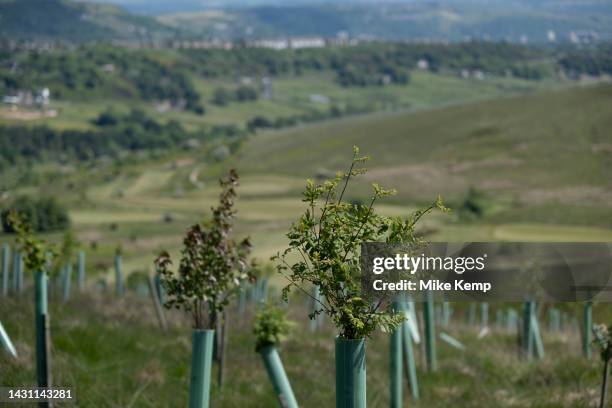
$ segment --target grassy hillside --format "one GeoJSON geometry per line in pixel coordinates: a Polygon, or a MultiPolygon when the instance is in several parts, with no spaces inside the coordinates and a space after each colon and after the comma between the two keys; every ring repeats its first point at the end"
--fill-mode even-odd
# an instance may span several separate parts
{"type": "MultiPolygon", "coordinates": [[[[149,298],[131,294],[119,300],[108,292],[92,290],[87,293],[75,297],[66,304],[61,304],[59,289],[52,293],[50,309],[53,351],[52,360],[54,385],[73,387],[79,407],[178,407],[187,405],[191,343],[188,317],[177,313],[168,313],[170,331],[160,332],[149,298]]],[[[581,356],[580,336],[576,326],[568,324],[559,332],[548,332],[544,311],[540,320],[546,355],[545,360],[528,362],[519,357],[516,333],[497,328],[491,323],[492,332],[484,338],[478,338],[478,324],[466,326],[467,314],[465,306],[456,303],[450,327],[435,329],[449,333],[465,345],[466,350],[458,350],[440,340],[437,346],[439,365],[437,372],[427,372],[422,343],[415,346],[421,400],[411,401],[407,380],[404,384],[404,405],[417,408],[446,407],[593,407],[597,403],[601,365],[597,357],[589,361],[581,356]]],[[[327,319],[322,330],[315,333],[308,331],[306,299],[294,298],[291,303],[289,315],[297,322],[288,341],[279,351],[300,407],[331,407],[335,404],[333,339],[336,334],[327,319]]],[[[218,389],[213,371],[212,400],[215,407],[272,407],[278,405],[261,359],[254,351],[254,337],[251,332],[254,304],[249,304],[247,313],[241,317],[232,307],[224,388],[218,389]]],[[[29,386],[35,383],[33,304],[31,291],[20,296],[3,300],[0,318],[15,344],[19,357],[13,359],[0,350],[3,386],[29,386]]],[[[368,406],[374,408],[389,407],[389,335],[377,332],[367,343],[367,388],[368,406]]],[[[594,321],[599,323],[610,316],[606,305],[596,305],[593,314],[594,321]]],[[[519,305],[491,305],[491,313],[513,307],[517,310],[519,305]]],[[[573,318],[579,317],[579,308],[570,306],[564,309],[573,318]]]]}
{"type": "Polygon", "coordinates": [[[149,39],[170,34],[173,30],[161,24],[150,18],[131,15],[120,8],[112,5],[84,4],[69,0],[0,0],[0,37],[14,39],[41,40],[62,40],[76,42],[130,38],[136,40],[142,35],[149,39]]]}
{"type": "Polygon", "coordinates": [[[400,189],[400,200],[419,201],[439,193],[451,200],[460,200],[471,186],[490,193],[504,208],[496,216],[508,221],[512,219],[568,220],[555,206],[561,207],[579,218],[592,216],[590,223],[610,226],[612,189],[609,176],[612,172],[612,85],[601,85],[470,104],[408,114],[402,113],[381,114],[305,127],[285,132],[263,134],[252,138],[236,157],[235,164],[245,173],[271,173],[309,177],[342,167],[346,161],[350,146],[357,145],[374,157],[369,178],[400,189]]]}
{"type": "Polygon", "coordinates": [[[292,5],[263,5],[254,7],[171,13],[157,17],[160,22],[189,34],[210,35],[222,38],[253,38],[287,36],[307,36],[311,35],[335,37],[338,32],[345,32],[357,38],[408,39],[428,39],[462,41],[468,38],[506,40],[517,42],[524,36],[531,42],[547,43],[547,30],[555,30],[559,41],[567,41],[569,32],[579,30],[595,30],[603,38],[611,38],[610,25],[612,9],[608,3],[600,1],[568,2],[487,2],[483,5],[473,1],[432,2],[389,2],[363,2],[348,4],[335,3],[315,4],[304,2],[292,5]]]}

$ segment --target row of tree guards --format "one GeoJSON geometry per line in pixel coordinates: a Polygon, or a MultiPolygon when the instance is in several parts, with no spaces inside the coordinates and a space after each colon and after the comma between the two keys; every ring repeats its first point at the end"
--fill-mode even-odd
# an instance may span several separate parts
{"type": "MultiPolygon", "coordinates": [[[[404,315],[406,319],[390,335],[390,363],[391,377],[390,384],[391,406],[400,408],[403,400],[403,375],[407,376],[411,398],[417,400],[419,396],[417,369],[414,346],[421,344],[421,339],[415,302],[405,299],[394,301],[393,310],[404,315]]],[[[538,319],[536,302],[524,302],[521,319],[514,308],[497,308],[494,329],[521,332],[521,347],[526,358],[545,357],[538,319]]],[[[437,367],[436,338],[458,349],[463,349],[463,345],[447,333],[441,332],[435,336],[436,327],[443,329],[450,328],[454,312],[452,303],[440,302],[436,305],[430,295],[423,304],[423,329],[427,367],[434,372],[437,367]]],[[[40,271],[34,275],[36,322],[37,366],[37,383],[41,386],[51,385],[48,319],[48,275],[40,271]]],[[[351,370],[337,377],[337,387],[352,395],[358,390],[364,389],[366,375],[365,360],[365,340],[347,341],[337,338],[336,343],[337,365],[344,366],[351,362],[351,370]]],[[[275,344],[271,344],[259,351],[282,407],[293,407],[297,404],[275,344]]],[[[2,253],[2,295],[21,294],[25,287],[23,260],[19,252],[4,243],[2,253]]],[[[275,296],[270,296],[269,279],[265,277],[250,283],[243,283],[239,292],[237,313],[243,315],[250,309],[263,307],[269,300],[278,301],[275,296]]],[[[214,343],[214,330],[193,330],[193,372],[211,372],[214,343]]],[[[489,328],[489,305],[485,303],[469,303],[465,312],[465,325],[479,327],[479,335],[485,336],[489,328]]],[[[557,332],[576,328],[576,319],[553,307],[548,309],[548,332],[557,332]]],[[[583,311],[583,350],[585,357],[592,358],[592,302],[586,302],[583,311]]],[[[165,318],[159,305],[163,303],[164,292],[159,274],[147,281],[149,292],[154,299],[157,314],[162,316],[163,326],[165,330],[165,318]]],[[[204,396],[210,394],[210,376],[205,376],[200,380],[197,376],[192,379],[194,406],[203,406],[204,396]]],[[[70,297],[72,274],[72,263],[68,262],[63,268],[58,280],[62,285],[62,300],[67,301],[70,297]]],[[[79,290],[85,289],[86,268],[84,251],[79,251],[76,258],[77,280],[79,290]]],[[[124,294],[124,288],[121,255],[115,255],[116,294],[120,296],[124,294]]],[[[17,353],[8,335],[0,323],[0,339],[5,350],[16,357],[17,353]]],[[[311,313],[317,310],[321,300],[320,289],[313,285],[311,298],[307,298],[311,313]]],[[[309,321],[309,329],[314,332],[322,327],[323,315],[318,314],[309,321]]],[[[365,404],[365,393],[358,393],[348,399],[357,399],[361,407],[365,404]]]]}
{"type": "MultiPolygon", "coordinates": [[[[288,248],[273,257],[277,272],[289,282],[281,291],[281,301],[286,305],[293,290],[311,298],[310,319],[317,321],[309,327],[314,331],[321,327],[323,313],[339,332],[335,340],[336,382],[336,408],[366,408],[366,339],[381,328],[390,333],[390,379],[391,407],[402,406],[402,367],[407,374],[412,398],[419,399],[419,391],[414,346],[422,343],[428,370],[437,371],[437,338],[461,350],[463,344],[443,330],[452,326],[452,305],[447,302],[435,304],[432,292],[426,294],[420,323],[415,303],[404,297],[385,302],[367,297],[361,292],[360,249],[363,242],[410,243],[417,248],[425,242],[415,234],[416,225],[423,216],[435,210],[448,211],[440,199],[404,218],[383,216],[375,212],[374,203],[395,193],[374,184],[371,200],[366,204],[347,202],[344,196],[350,181],[367,171],[362,166],[366,160],[355,146],[349,170],[321,184],[308,181],[302,198],[307,209],[287,232],[288,248]]],[[[210,218],[189,228],[184,236],[180,262],[175,270],[169,253],[163,252],[154,260],[158,277],[147,282],[161,324],[163,316],[161,304],[169,308],[181,308],[191,316],[193,324],[189,408],[208,408],[210,403],[211,369],[214,358],[219,365],[218,385],[222,385],[225,347],[227,340],[227,308],[237,296],[239,313],[244,313],[248,296],[257,303],[259,311],[255,323],[256,351],[260,353],[281,407],[293,408],[298,406],[276,347],[290,330],[282,308],[266,307],[265,301],[271,291],[265,279],[255,279],[253,272],[258,266],[249,262],[251,244],[248,238],[236,242],[232,236],[238,175],[232,170],[220,181],[221,191],[218,205],[212,209],[210,218]]],[[[35,273],[35,307],[37,376],[39,386],[51,386],[47,271],[61,269],[64,299],[69,299],[71,276],[70,257],[51,256],[56,266],[51,268],[44,241],[35,238],[30,227],[13,214],[10,218],[18,238],[26,269],[35,273]]],[[[520,311],[506,310],[506,328],[520,333],[522,353],[527,359],[545,357],[538,316],[542,313],[542,306],[528,299],[520,311]]],[[[604,360],[604,380],[602,388],[602,408],[604,403],[609,361],[612,357],[612,344],[607,328],[598,327],[594,332],[604,360]]],[[[476,313],[480,316],[479,338],[486,336],[489,330],[489,304],[482,303],[468,308],[467,321],[476,321],[476,313]]],[[[584,353],[589,356],[592,306],[584,305],[584,353]]],[[[115,258],[115,290],[119,297],[125,292],[120,253],[115,258]]],[[[3,261],[3,283],[9,273],[9,250],[3,261]]],[[[23,285],[22,273],[17,266],[15,281],[23,285]]],[[[504,320],[504,311],[495,310],[501,325],[504,320]]],[[[5,347],[10,341],[5,331],[1,330],[5,347]]],[[[563,315],[554,312],[554,320],[558,317],[560,329],[563,315]]],[[[85,280],[85,256],[82,256],[83,276],[85,280]]]]}

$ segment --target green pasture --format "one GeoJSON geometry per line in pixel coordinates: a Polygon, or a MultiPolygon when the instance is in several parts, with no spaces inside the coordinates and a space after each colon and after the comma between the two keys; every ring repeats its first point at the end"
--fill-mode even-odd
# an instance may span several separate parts
{"type": "MultiPolygon", "coordinates": [[[[189,318],[177,312],[167,312],[171,328],[165,333],[158,328],[153,308],[148,297],[130,294],[119,300],[110,291],[103,292],[92,289],[63,305],[59,300],[59,287],[51,292],[50,319],[53,348],[53,376],[55,385],[73,387],[79,407],[127,407],[186,406],[188,392],[191,339],[189,318]]],[[[455,313],[449,327],[444,330],[465,344],[466,350],[458,350],[438,340],[439,367],[436,372],[427,372],[421,347],[415,346],[420,394],[420,401],[411,401],[408,386],[404,381],[404,405],[412,407],[585,407],[592,407],[597,403],[601,365],[597,359],[588,360],[582,357],[579,334],[573,326],[561,332],[549,332],[541,319],[546,356],[542,361],[527,362],[519,357],[516,334],[493,328],[489,335],[479,339],[477,326],[467,326],[464,306],[454,303],[455,313]]],[[[290,301],[289,316],[297,323],[289,339],[279,350],[298,402],[305,407],[330,407],[334,405],[334,330],[326,319],[321,330],[315,333],[308,331],[306,300],[297,296],[290,301]]],[[[231,319],[224,386],[221,390],[213,381],[212,398],[216,407],[276,407],[275,396],[260,358],[254,351],[254,339],[251,328],[255,305],[250,305],[245,315],[240,316],[235,309],[230,310],[231,319]]],[[[28,290],[19,298],[4,299],[0,318],[15,344],[19,357],[15,360],[0,351],[3,385],[24,387],[35,384],[34,344],[32,295],[28,290]]],[[[369,408],[389,406],[389,334],[378,332],[367,342],[367,391],[369,408]]],[[[595,323],[610,315],[602,305],[594,307],[595,323]]],[[[566,311],[571,316],[579,316],[578,309],[572,307],[566,311]]]]}
{"type": "MultiPolygon", "coordinates": [[[[25,121],[2,117],[0,123],[21,124],[43,124],[62,129],[86,129],[92,127],[91,121],[109,107],[120,113],[136,108],[143,110],[158,120],[176,120],[191,131],[205,126],[235,124],[242,126],[250,119],[258,115],[270,118],[297,116],[316,111],[328,111],[333,104],[340,107],[352,106],[376,111],[397,110],[418,110],[499,97],[530,93],[538,90],[570,86],[571,82],[556,80],[531,81],[512,78],[488,77],[483,80],[466,79],[446,74],[435,74],[417,71],[413,73],[409,84],[378,87],[343,87],[337,84],[331,72],[311,73],[301,76],[281,77],[272,81],[273,97],[269,100],[260,99],[248,102],[232,102],[225,106],[216,106],[211,102],[215,89],[222,87],[232,89],[239,86],[238,81],[207,79],[193,76],[194,85],[206,107],[206,115],[198,115],[192,112],[176,110],[157,111],[157,104],[127,99],[109,99],[103,96],[86,100],[54,100],[48,108],[58,110],[58,117],[36,119],[25,121]],[[310,95],[322,95],[329,98],[329,103],[311,102],[310,95]]],[[[252,87],[259,88],[260,78],[252,77],[252,87]]]]}

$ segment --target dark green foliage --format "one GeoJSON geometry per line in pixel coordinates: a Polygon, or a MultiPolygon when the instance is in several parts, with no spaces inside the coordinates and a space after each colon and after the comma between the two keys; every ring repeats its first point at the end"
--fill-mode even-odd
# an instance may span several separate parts
{"type": "Polygon", "coordinates": [[[235,212],[233,207],[238,183],[238,174],[231,169],[227,178],[219,181],[222,188],[218,206],[212,209],[212,219],[189,227],[183,242],[182,254],[177,273],[171,270],[172,261],[169,254],[164,251],[157,258],[155,262],[167,295],[166,307],[181,308],[192,315],[194,328],[202,328],[215,329],[218,317],[240,288],[241,283],[248,278],[246,259],[251,250],[251,245],[248,237],[237,243],[231,236],[235,212]]]}
{"type": "Polygon", "coordinates": [[[294,323],[288,320],[286,315],[286,311],[278,307],[266,304],[263,309],[256,316],[253,331],[256,343],[255,350],[258,351],[268,346],[277,346],[285,340],[289,334],[290,330],[294,323]]]}
{"type": "Polygon", "coordinates": [[[192,84],[188,71],[184,67],[176,67],[173,62],[163,62],[148,52],[131,50],[104,45],[78,47],[74,49],[58,49],[53,51],[23,50],[0,52],[0,87],[12,92],[19,90],[35,90],[45,87],[51,89],[51,98],[63,98],[70,97],[78,99],[94,96],[135,98],[152,101],[168,101],[174,105],[194,111],[203,111],[199,95],[192,84]]]}
{"type": "Polygon", "coordinates": [[[576,49],[568,51],[566,55],[562,57],[559,61],[560,66],[571,76],[577,76],[584,74],[593,76],[608,75],[612,74],[612,44],[601,44],[596,47],[589,49],[576,49]]]}
{"type": "Polygon", "coordinates": [[[256,89],[252,87],[248,86],[240,86],[234,90],[228,90],[227,88],[221,87],[215,89],[212,100],[212,103],[219,106],[224,106],[232,102],[242,102],[253,101],[258,98],[258,93],[256,89]]]}
{"type": "Polygon", "coordinates": [[[254,132],[255,131],[259,128],[269,128],[273,127],[273,122],[264,116],[259,115],[257,116],[247,122],[247,128],[250,132],[254,132]]]}
{"type": "Polygon", "coordinates": [[[16,232],[11,223],[10,218],[11,211],[19,214],[28,225],[36,232],[44,232],[64,229],[69,227],[70,223],[67,210],[53,197],[45,197],[34,199],[28,196],[21,196],[16,199],[6,208],[1,212],[2,224],[3,230],[8,233],[12,233],[16,232]]]}
{"type": "Polygon", "coordinates": [[[467,195],[459,207],[459,212],[460,216],[466,219],[480,218],[484,217],[491,207],[491,202],[484,192],[472,187],[468,191],[467,195]]]}
{"type": "Polygon", "coordinates": [[[364,105],[360,107],[348,104],[344,109],[334,105],[333,104],[327,112],[314,110],[306,114],[295,116],[279,117],[274,119],[259,115],[255,116],[247,122],[247,130],[252,133],[256,132],[259,129],[280,129],[293,126],[299,123],[309,123],[332,118],[337,118],[345,116],[364,114],[372,111],[375,109],[364,105]]]}
{"type": "Polygon", "coordinates": [[[215,89],[213,96],[212,103],[219,106],[224,106],[228,104],[232,99],[231,94],[226,88],[222,87],[215,89]]]}
{"type": "Polygon", "coordinates": [[[258,94],[256,89],[252,87],[248,86],[241,86],[236,89],[235,94],[236,100],[240,102],[247,101],[252,101],[257,99],[258,98],[258,94]]]}
{"type": "Polygon", "coordinates": [[[129,114],[122,115],[108,109],[93,120],[96,130],[57,130],[42,126],[29,127],[17,126],[0,126],[0,159],[10,164],[15,164],[21,161],[67,158],[82,160],[94,159],[103,156],[113,156],[122,151],[134,151],[175,148],[190,139],[209,139],[219,135],[239,136],[241,132],[233,127],[216,127],[209,131],[188,132],[177,121],[171,120],[166,123],[159,123],[140,110],[132,110],[129,114]]]}

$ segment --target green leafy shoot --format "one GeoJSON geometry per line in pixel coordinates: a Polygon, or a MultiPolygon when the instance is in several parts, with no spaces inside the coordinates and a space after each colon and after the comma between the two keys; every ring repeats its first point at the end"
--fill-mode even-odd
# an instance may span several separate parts
{"type": "Polygon", "coordinates": [[[51,262],[57,258],[55,249],[52,245],[41,239],[36,237],[29,222],[22,217],[18,212],[13,211],[8,215],[8,220],[13,230],[18,234],[17,243],[24,256],[24,263],[27,270],[35,272],[38,271],[48,271],[55,270],[55,267],[49,268],[51,262]]]}
{"type": "Polygon", "coordinates": [[[285,310],[267,303],[262,310],[256,316],[253,331],[256,338],[256,343],[255,350],[258,352],[264,348],[270,346],[277,346],[287,339],[291,329],[294,325],[294,322],[287,319],[285,310]]]}
{"type": "Polygon", "coordinates": [[[283,298],[287,300],[289,293],[295,289],[303,291],[307,296],[311,295],[303,286],[307,284],[318,285],[325,302],[321,302],[315,315],[323,312],[329,316],[339,330],[339,335],[344,338],[353,339],[368,337],[378,328],[386,331],[396,327],[402,322],[402,316],[389,311],[389,303],[367,297],[361,290],[360,247],[364,242],[384,242],[417,248],[426,242],[416,234],[416,227],[422,217],[436,209],[448,211],[439,198],[425,208],[418,210],[406,217],[387,217],[376,213],[375,205],[380,199],[396,194],[395,190],[387,190],[374,183],[371,197],[366,204],[345,202],[345,196],[353,180],[367,171],[363,165],[368,160],[368,156],[361,156],[358,148],[354,147],[352,160],[347,172],[339,172],[336,177],[321,184],[308,180],[302,199],[308,207],[298,221],[291,226],[287,236],[289,240],[289,247],[272,258],[277,261],[277,270],[290,282],[283,290],[283,298]]]}
{"type": "Polygon", "coordinates": [[[155,263],[167,295],[166,308],[181,308],[192,315],[194,327],[200,329],[214,329],[218,316],[228,304],[231,298],[239,291],[241,283],[249,278],[247,258],[251,250],[251,242],[247,237],[238,243],[231,238],[235,211],[233,207],[238,183],[238,174],[230,169],[227,178],[220,180],[221,190],[218,207],[212,208],[212,219],[191,226],[184,237],[179,266],[176,272],[171,269],[172,263],[170,255],[164,251],[156,258],[155,263]]]}

